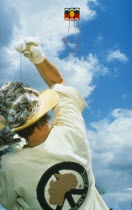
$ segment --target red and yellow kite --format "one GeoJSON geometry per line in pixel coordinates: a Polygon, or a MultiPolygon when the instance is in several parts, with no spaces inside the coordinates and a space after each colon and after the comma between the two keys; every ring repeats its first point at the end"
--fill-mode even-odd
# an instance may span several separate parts
{"type": "Polygon", "coordinates": [[[64,20],[76,20],[74,21],[80,20],[80,8],[65,8],[64,11],[64,20]]]}
{"type": "Polygon", "coordinates": [[[68,30],[68,34],[66,39],[64,39],[65,41],[65,46],[68,46],[68,39],[70,32],[70,22],[73,21],[74,23],[74,44],[73,53],[77,52],[77,41],[80,39],[77,39],[76,34],[76,21],[80,20],[80,8],[76,8],[78,7],[74,8],[65,8],[64,11],[64,20],[69,21],[68,30]]]}

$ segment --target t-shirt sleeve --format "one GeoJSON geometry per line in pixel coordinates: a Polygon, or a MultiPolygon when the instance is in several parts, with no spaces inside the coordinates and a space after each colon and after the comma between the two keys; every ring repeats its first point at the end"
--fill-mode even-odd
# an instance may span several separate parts
{"type": "Polygon", "coordinates": [[[84,128],[84,123],[81,112],[83,111],[86,106],[86,103],[84,99],[79,92],[79,91],[74,88],[74,87],[62,85],[60,84],[56,84],[52,87],[59,95],[59,101],[53,111],[54,111],[54,118],[53,127],[54,125],[59,126],[67,126],[72,128],[76,128],[76,130],[82,128],[82,125],[84,128]]]}
{"type": "Polygon", "coordinates": [[[67,86],[59,84],[56,84],[51,87],[51,88],[57,92],[58,92],[58,93],[62,102],[63,98],[66,103],[66,99],[67,97],[67,102],[71,103],[81,112],[83,111],[86,106],[86,102],[78,90],[71,86],[67,86]],[[69,98],[69,102],[68,100],[69,98]]]}

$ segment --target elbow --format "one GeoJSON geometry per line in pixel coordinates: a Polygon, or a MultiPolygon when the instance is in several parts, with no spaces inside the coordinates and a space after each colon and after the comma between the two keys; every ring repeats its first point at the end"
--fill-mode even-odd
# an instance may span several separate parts
{"type": "Polygon", "coordinates": [[[59,80],[54,83],[55,84],[59,84],[64,85],[64,80],[59,80]]]}
{"type": "Polygon", "coordinates": [[[64,85],[64,79],[63,78],[57,83],[60,84],[64,85]]]}
{"type": "Polygon", "coordinates": [[[54,81],[54,84],[60,84],[64,85],[64,80],[62,76],[58,76],[60,77],[56,78],[56,81],[54,81]]]}
{"type": "Polygon", "coordinates": [[[65,84],[63,79],[59,79],[61,80],[54,81],[50,81],[48,82],[48,86],[51,87],[56,84],[59,84],[64,85],[65,84]]]}

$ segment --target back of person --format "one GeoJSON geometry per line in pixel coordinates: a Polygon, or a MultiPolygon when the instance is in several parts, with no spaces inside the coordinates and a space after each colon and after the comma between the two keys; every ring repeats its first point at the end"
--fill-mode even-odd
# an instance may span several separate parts
{"type": "Polygon", "coordinates": [[[54,118],[53,126],[49,135],[45,142],[33,148],[26,148],[3,157],[3,163],[6,165],[7,171],[10,175],[11,180],[9,180],[16,195],[16,200],[12,207],[6,209],[24,209],[37,210],[41,209],[48,210],[56,209],[69,210],[106,210],[108,209],[96,190],[95,185],[94,177],[92,172],[90,156],[84,121],[81,114],[86,105],[84,100],[77,90],[72,87],[57,84],[52,88],[59,93],[59,102],[54,109],[54,118]]]}
{"type": "MultiPolygon", "coordinates": [[[[16,49],[26,57],[33,63],[34,63],[40,74],[51,89],[46,91],[39,93],[24,84],[16,83],[8,83],[4,88],[9,90],[9,86],[16,86],[15,90],[18,96],[18,98],[12,90],[12,96],[8,90],[9,95],[4,98],[3,89],[0,89],[0,93],[2,98],[3,107],[0,105],[0,113],[2,116],[3,121],[2,128],[8,124],[14,132],[26,128],[28,129],[30,125],[36,122],[46,113],[53,108],[54,114],[54,119],[51,131],[46,139],[42,139],[42,142],[38,144],[35,138],[35,144],[32,148],[30,143],[31,138],[27,140],[27,146],[17,151],[2,156],[2,166],[0,170],[0,203],[8,210],[77,210],[109,210],[95,188],[95,182],[93,174],[89,148],[84,120],[81,113],[86,106],[86,103],[81,95],[75,88],[63,85],[64,81],[63,78],[56,67],[47,59],[45,57],[38,42],[35,38],[30,37],[22,40],[18,43],[16,49]]],[[[8,140],[10,142],[14,141],[11,130],[8,140]]],[[[3,131],[1,142],[7,144],[3,131]]]]}

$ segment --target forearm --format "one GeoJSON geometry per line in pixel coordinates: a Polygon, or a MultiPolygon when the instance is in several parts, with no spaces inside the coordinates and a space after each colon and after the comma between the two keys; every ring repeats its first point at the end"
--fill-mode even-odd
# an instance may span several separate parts
{"type": "Polygon", "coordinates": [[[40,62],[42,63],[36,64],[35,65],[44,81],[46,82],[49,87],[50,87],[54,84],[58,83],[60,84],[64,84],[64,80],[61,74],[58,70],[55,65],[50,62],[46,57],[44,60],[45,61],[40,62]]]}

